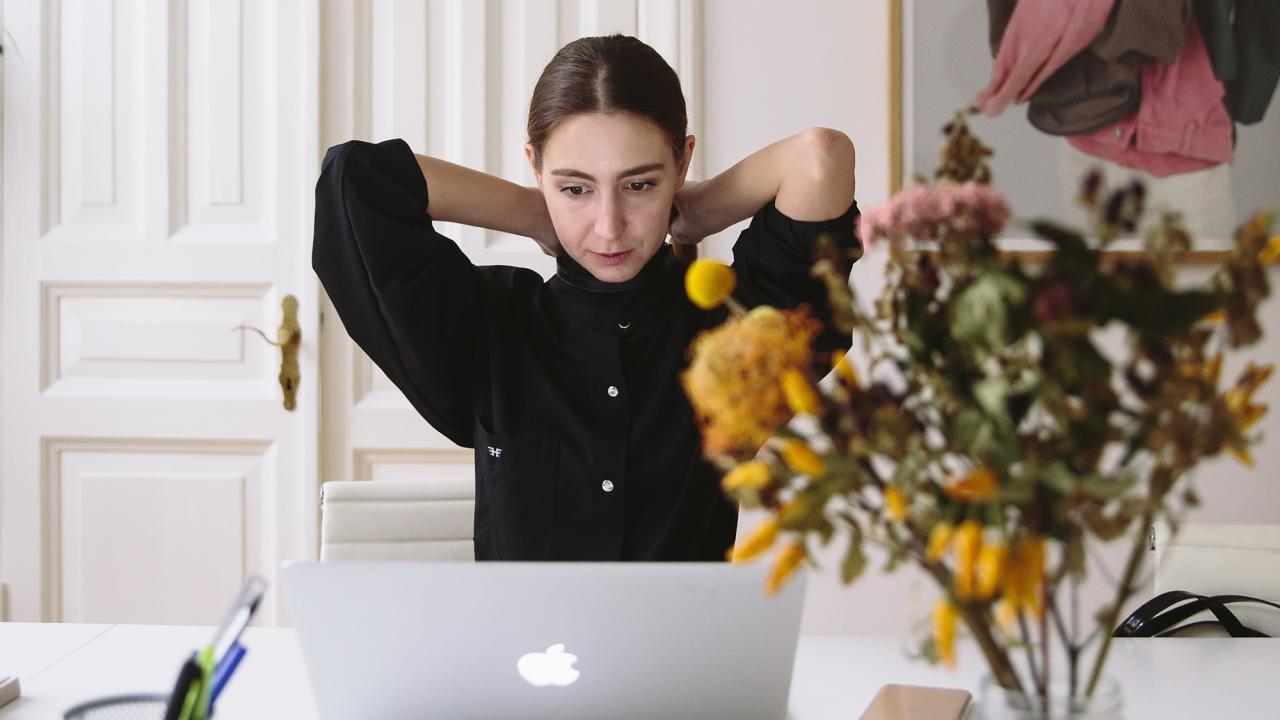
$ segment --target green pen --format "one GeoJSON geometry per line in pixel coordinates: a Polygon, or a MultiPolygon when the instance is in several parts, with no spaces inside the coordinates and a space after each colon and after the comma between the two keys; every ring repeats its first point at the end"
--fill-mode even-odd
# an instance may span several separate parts
{"type": "Polygon", "coordinates": [[[208,716],[210,692],[210,679],[214,665],[213,658],[214,646],[210,644],[200,651],[196,659],[196,663],[199,667],[200,671],[199,677],[193,682],[186,696],[179,720],[205,720],[208,716]]]}

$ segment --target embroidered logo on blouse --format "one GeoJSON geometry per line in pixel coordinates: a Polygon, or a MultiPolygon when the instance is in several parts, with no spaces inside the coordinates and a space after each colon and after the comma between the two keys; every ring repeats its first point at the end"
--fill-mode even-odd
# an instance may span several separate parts
{"type": "Polygon", "coordinates": [[[491,446],[487,446],[487,450],[491,456],[496,458],[500,457],[502,453],[502,449],[491,446]]]}

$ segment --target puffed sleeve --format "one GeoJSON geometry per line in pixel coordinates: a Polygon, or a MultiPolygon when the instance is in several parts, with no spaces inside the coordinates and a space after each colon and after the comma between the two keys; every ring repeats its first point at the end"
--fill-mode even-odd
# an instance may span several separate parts
{"type": "Polygon", "coordinates": [[[811,275],[817,239],[825,235],[843,249],[862,248],[856,232],[859,211],[855,200],[841,216],[821,221],[801,221],[792,219],[777,209],[774,202],[770,201],[754,215],[748,227],[742,231],[733,248],[733,265],[738,282],[734,296],[747,307],[765,304],[782,308],[790,308],[806,304],[827,329],[815,344],[816,349],[829,350],[848,347],[850,340],[832,329],[830,305],[825,284],[811,275]]]}
{"type": "Polygon", "coordinates": [[[437,430],[459,446],[472,446],[473,379],[482,361],[477,345],[484,336],[478,302],[479,284],[477,269],[452,240],[435,231],[428,213],[427,183],[410,147],[401,139],[374,144],[354,140],[328,149],[316,187],[312,264],[350,336],[401,390],[417,411],[437,430]]]}

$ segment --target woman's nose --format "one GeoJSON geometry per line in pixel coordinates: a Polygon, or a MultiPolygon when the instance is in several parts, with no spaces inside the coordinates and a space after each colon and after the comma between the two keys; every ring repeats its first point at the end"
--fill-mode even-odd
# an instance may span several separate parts
{"type": "Polygon", "coordinates": [[[595,233],[604,240],[612,240],[621,236],[625,225],[620,198],[611,193],[601,193],[595,225],[595,233]]]}

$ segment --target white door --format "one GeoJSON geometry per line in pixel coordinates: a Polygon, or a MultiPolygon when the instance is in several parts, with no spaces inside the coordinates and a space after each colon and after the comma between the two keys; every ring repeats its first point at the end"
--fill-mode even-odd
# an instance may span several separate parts
{"type": "MultiPolygon", "coordinates": [[[[282,559],[314,557],[317,532],[318,288],[309,261],[314,182],[319,168],[319,14],[316,0],[49,0],[6,3],[2,17],[12,37],[4,56],[3,213],[3,463],[0,481],[0,579],[8,588],[9,620],[216,624],[248,573],[271,578],[282,559]],[[297,410],[282,408],[279,350],[233,326],[253,325],[274,339],[287,293],[299,299],[302,340],[297,410]]],[[[262,622],[278,622],[281,606],[274,590],[264,605],[262,622]]]]}
{"type": "MultiPolygon", "coordinates": [[[[535,183],[523,152],[528,105],[538,76],[560,46],[578,37],[619,32],[639,37],[660,52],[680,75],[690,113],[690,132],[698,134],[700,3],[696,0],[584,0],[572,3],[553,0],[430,0],[426,2],[326,3],[323,7],[323,137],[325,147],[351,139],[378,141],[401,136],[415,152],[436,156],[528,186],[535,183]]],[[[324,480],[429,479],[474,476],[472,451],[458,448],[428,426],[396,388],[349,339],[331,307],[325,307],[323,476],[324,480]]],[[[549,276],[556,265],[528,239],[439,222],[436,229],[456,241],[475,264],[524,265],[549,276]]],[[[699,144],[691,176],[702,168],[699,144]]]]}

